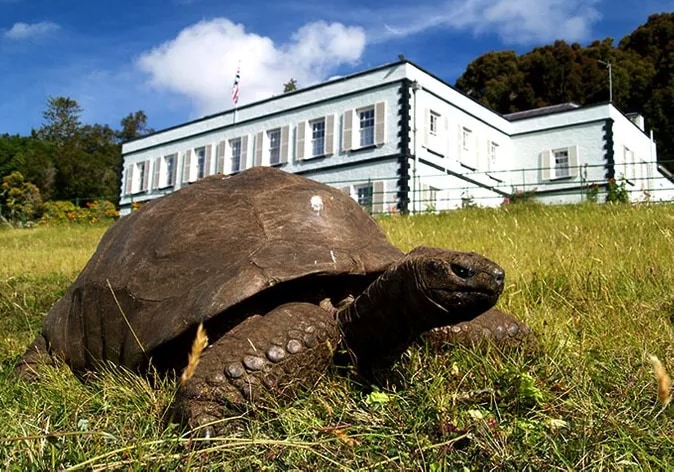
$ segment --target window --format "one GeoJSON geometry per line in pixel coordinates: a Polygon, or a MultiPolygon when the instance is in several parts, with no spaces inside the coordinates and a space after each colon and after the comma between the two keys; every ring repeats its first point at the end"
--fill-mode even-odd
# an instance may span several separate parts
{"type": "Polygon", "coordinates": [[[372,107],[358,111],[359,121],[360,145],[361,147],[374,145],[375,112],[373,107],[372,107]]]}
{"type": "Polygon", "coordinates": [[[144,186],[144,182],[146,182],[147,178],[146,170],[146,166],[144,162],[143,162],[136,165],[136,173],[135,173],[138,177],[137,179],[138,185],[133,186],[139,190],[137,191],[143,191],[145,190],[144,186]]]}
{"type": "Polygon", "coordinates": [[[176,158],[176,154],[172,154],[164,157],[165,172],[165,186],[172,186],[175,184],[174,179],[175,181],[176,158]]]}
{"type": "Polygon", "coordinates": [[[194,151],[197,158],[197,179],[201,179],[205,176],[206,168],[205,170],[206,160],[206,151],[205,147],[195,149],[194,151]]]}
{"type": "Polygon", "coordinates": [[[472,134],[472,132],[470,129],[463,127],[462,132],[462,146],[463,150],[468,151],[470,150],[470,142],[472,134]]]}
{"type": "Polygon", "coordinates": [[[325,154],[325,119],[321,118],[310,123],[311,128],[312,132],[312,139],[311,143],[312,149],[312,157],[321,156],[325,154]]]}
{"type": "Polygon", "coordinates": [[[373,195],[373,188],[371,184],[367,184],[365,185],[355,186],[356,194],[358,203],[368,211],[370,212],[372,211],[373,195]]]}
{"type": "Polygon", "coordinates": [[[231,172],[239,172],[241,169],[241,161],[242,147],[241,138],[237,138],[230,141],[231,155],[231,172]]]}
{"type": "Polygon", "coordinates": [[[437,136],[439,130],[439,126],[440,114],[436,112],[432,111],[429,111],[429,134],[433,136],[437,136]]]}
{"type": "Polygon", "coordinates": [[[554,167],[555,177],[556,178],[570,177],[569,162],[569,156],[568,149],[561,149],[559,150],[553,150],[554,167]]]}
{"type": "Polygon", "coordinates": [[[489,143],[489,161],[488,165],[490,170],[494,170],[496,167],[498,148],[498,144],[491,141],[489,143]]]}
{"type": "Polygon", "coordinates": [[[271,130],[267,133],[269,141],[269,161],[270,165],[276,165],[280,163],[281,134],[281,129],[274,129],[276,130],[271,130]]]}

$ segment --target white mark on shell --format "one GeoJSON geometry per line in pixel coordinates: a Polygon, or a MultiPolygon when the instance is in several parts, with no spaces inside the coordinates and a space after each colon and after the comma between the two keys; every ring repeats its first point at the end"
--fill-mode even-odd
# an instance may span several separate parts
{"type": "Polygon", "coordinates": [[[317,195],[315,195],[311,197],[310,202],[311,207],[313,211],[320,214],[320,212],[323,208],[324,206],[323,201],[321,197],[317,195]]]}
{"type": "Polygon", "coordinates": [[[336,258],[335,254],[333,250],[330,250],[330,255],[333,263],[336,263],[336,258]]]}

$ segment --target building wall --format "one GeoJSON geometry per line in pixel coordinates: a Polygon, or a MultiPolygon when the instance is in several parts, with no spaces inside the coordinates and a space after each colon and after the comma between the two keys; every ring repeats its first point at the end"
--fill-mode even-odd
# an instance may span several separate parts
{"type": "Polygon", "coordinates": [[[538,198],[547,203],[565,203],[583,200],[588,182],[605,182],[610,173],[627,178],[631,190],[638,189],[645,195],[653,192],[664,198],[674,198],[674,186],[655,170],[655,146],[641,128],[609,104],[571,109],[508,121],[415,65],[401,62],[320,84],[171,128],[123,145],[124,165],[120,203],[122,215],[130,211],[132,202],[142,202],[181,188],[203,175],[221,172],[227,174],[258,165],[274,165],[341,188],[374,212],[394,210],[400,196],[401,164],[409,163],[409,210],[416,211],[453,209],[468,204],[496,206],[514,191],[535,191],[538,198]],[[357,139],[362,107],[371,107],[374,112],[373,144],[361,148],[357,139]],[[325,151],[313,157],[311,140],[312,124],[318,118],[325,124],[325,151]],[[239,137],[242,147],[240,168],[234,168],[234,143],[239,137]],[[271,164],[271,142],[279,143],[276,154],[280,162],[271,164]],[[401,156],[401,144],[409,138],[409,155],[401,156]],[[401,116],[409,116],[409,123],[401,123],[401,116]],[[175,156],[171,172],[169,156],[175,156]],[[409,97],[409,102],[402,103],[401,97],[409,97]]]}
{"type": "MultiPolygon", "coordinates": [[[[338,187],[340,180],[349,181],[344,187],[354,188],[356,179],[365,182],[382,173],[371,170],[373,166],[361,166],[360,163],[371,160],[395,160],[399,146],[398,125],[399,95],[401,83],[399,71],[396,67],[353,79],[353,83],[338,80],[323,87],[309,89],[304,96],[298,92],[239,110],[234,124],[234,112],[213,116],[125,144],[123,148],[124,166],[120,206],[123,214],[129,212],[132,201],[141,202],[180,188],[198,178],[196,151],[205,148],[205,175],[219,172],[234,173],[232,140],[242,138],[244,161],[238,170],[258,165],[270,165],[270,130],[280,129],[285,131],[287,142],[286,160],[278,165],[284,170],[317,178],[329,172],[338,187]],[[359,141],[359,111],[371,106],[375,113],[374,145],[361,147],[359,141]],[[317,119],[324,119],[326,144],[330,141],[332,145],[321,156],[311,156],[311,122],[317,119]],[[175,154],[175,181],[167,187],[168,168],[162,160],[175,154]],[[345,144],[347,116],[349,113],[352,127],[350,145],[345,144]],[[353,169],[369,170],[356,177],[353,169]],[[285,101],[285,108],[278,105],[285,101]],[[154,177],[158,169],[159,177],[154,177]]],[[[387,193],[395,194],[395,181],[387,184],[387,193]]],[[[382,165],[382,169],[390,173],[389,165],[382,165]]],[[[397,175],[394,169],[389,177],[397,175]]]]}

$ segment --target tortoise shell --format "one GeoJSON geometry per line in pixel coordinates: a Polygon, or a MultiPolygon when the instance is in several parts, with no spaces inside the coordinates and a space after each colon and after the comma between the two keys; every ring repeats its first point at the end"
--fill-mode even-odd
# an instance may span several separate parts
{"type": "Polygon", "coordinates": [[[76,280],[49,312],[42,331],[52,352],[60,356],[76,371],[88,370],[103,360],[135,369],[149,359],[168,356],[170,341],[187,336],[200,323],[219,318],[218,327],[212,323],[210,334],[218,331],[222,334],[254,312],[264,312],[283,302],[317,300],[333,287],[343,292],[332,296],[343,296],[354,290],[345,280],[374,277],[403,255],[400,250],[391,245],[376,222],[347,194],[330,186],[269,167],[256,167],[232,176],[216,175],[205,178],[177,191],[147,203],[131,215],[123,217],[104,234],[96,251],[76,280]]]}

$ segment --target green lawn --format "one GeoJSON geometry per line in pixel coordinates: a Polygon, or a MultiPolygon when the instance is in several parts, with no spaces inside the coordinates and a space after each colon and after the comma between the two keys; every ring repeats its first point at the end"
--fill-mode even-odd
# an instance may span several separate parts
{"type": "Polygon", "coordinates": [[[507,275],[506,289],[497,306],[520,316],[540,337],[536,349],[502,352],[494,348],[474,350],[458,347],[437,354],[415,346],[395,368],[396,383],[375,391],[355,384],[343,370],[334,368],[318,386],[289,405],[260,406],[232,419],[232,435],[198,444],[164,417],[176,387],[170,382],[154,386],[129,373],[104,372],[85,385],[77,381],[66,368],[50,369],[39,385],[19,382],[11,375],[14,364],[40,328],[45,313],[86,262],[105,228],[101,226],[39,227],[27,230],[0,229],[0,467],[10,470],[195,469],[294,469],[463,470],[513,469],[590,470],[602,469],[663,470],[674,464],[674,407],[662,408],[649,356],[656,354],[671,373],[674,369],[674,205],[586,205],[550,207],[524,204],[498,209],[467,209],[440,215],[382,218],[380,222],[394,243],[405,249],[424,244],[480,252],[501,264],[507,275]]]}

